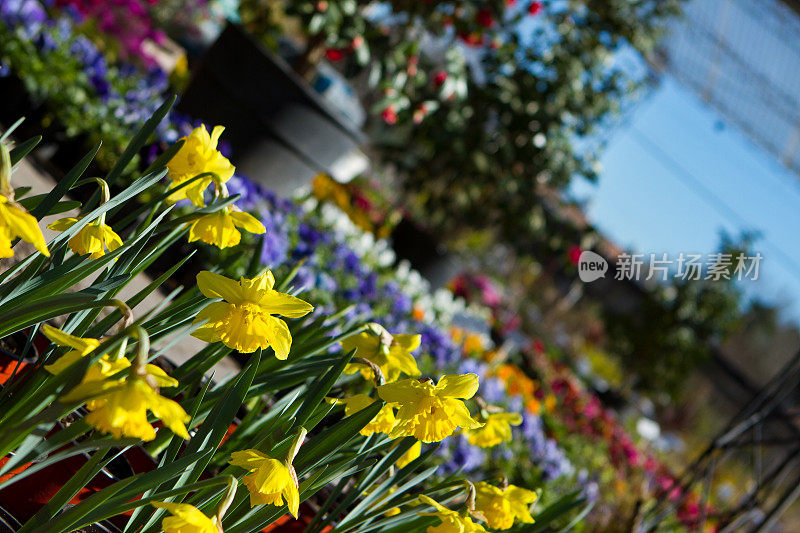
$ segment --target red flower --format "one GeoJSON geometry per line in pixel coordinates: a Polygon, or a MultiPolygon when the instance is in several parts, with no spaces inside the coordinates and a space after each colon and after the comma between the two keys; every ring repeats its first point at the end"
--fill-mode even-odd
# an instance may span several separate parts
{"type": "Polygon", "coordinates": [[[543,5],[541,1],[535,0],[529,5],[528,9],[528,13],[533,16],[539,15],[543,10],[543,5]]]}
{"type": "Polygon", "coordinates": [[[443,71],[438,71],[434,74],[433,79],[433,83],[437,88],[444,84],[448,76],[447,72],[443,71]]]}
{"type": "Polygon", "coordinates": [[[569,248],[568,254],[570,262],[574,265],[577,265],[579,262],[580,256],[582,252],[581,247],[574,245],[569,248]]]}
{"type": "Polygon", "coordinates": [[[329,61],[336,62],[341,61],[345,56],[345,52],[341,49],[330,48],[326,50],[326,56],[329,61]]]}
{"type": "Polygon", "coordinates": [[[478,33],[463,33],[463,32],[459,34],[459,38],[466,44],[470,46],[480,46],[483,42],[484,38],[482,34],[478,33]]]}
{"type": "Polygon", "coordinates": [[[477,14],[476,18],[476,22],[480,25],[487,28],[494,26],[494,20],[491,13],[488,9],[480,9],[477,14]]]}
{"type": "Polygon", "coordinates": [[[384,121],[388,124],[392,125],[396,123],[398,119],[397,113],[393,106],[389,105],[382,111],[381,115],[384,121]]]}

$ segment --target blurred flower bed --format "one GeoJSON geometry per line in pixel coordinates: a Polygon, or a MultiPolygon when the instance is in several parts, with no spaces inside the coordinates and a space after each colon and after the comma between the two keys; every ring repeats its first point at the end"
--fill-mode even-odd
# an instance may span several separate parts
{"type": "MultiPolygon", "coordinates": [[[[313,191],[295,200],[280,198],[243,176],[234,176],[227,184],[230,194],[242,194],[237,206],[258,218],[267,230],[263,237],[245,236],[259,251],[259,260],[283,278],[299,263],[293,282],[315,305],[314,314],[321,317],[342,313],[349,321],[378,321],[392,333],[418,332],[422,337],[418,363],[423,375],[457,372],[478,374],[481,384],[479,392],[485,416],[513,414],[505,423],[499,422],[497,436],[487,439],[466,431],[446,439],[436,454],[442,476],[459,471],[484,478],[499,477],[521,486],[541,488],[543,505],[575,492],[592,514],[587,524],[611,524],[621,514],[630,515],[637,502],[666,495],[679,498],[673,476],[652,453],[641,447],[610,410],[585,388],[568,367],[559,363],[557,350],[545,351],[540,342],[520,351],[498,346],[487,336],[458,328],[453,317],[465,313],[494,323],[502,334],[515,329],[518,324],[489,285],[480,279],[469,289],[465,280],[455,280],[450,290],[432,291],[423,277],[395,256],[381,229],[386,221],[374,216],[371,202],[338,195],[320,179],[313,191]],[[481,304],[468,305],[452,291],[467,298],[473,289],[481,292],[481,304]]],[[[0,75],[19,77],[32,101],[44,104],[51,120],[58,120],[69,137],[83,138],[91,145],[102,139],[109,159],[120,152],[138,124],[153,114],[170,87],[168,74],[146,59],[141,40],[121,38],[117,50],[100,49],[89,36],[93,30],[120,36],[115,20],[86,19],[96,14],[95,2],[8,0],[0,4],[0,75]],[[113,56],[138,58],[137,65],[108,60],[113,56]]],[[[160,126],[140,165],[153,159],[167,146],[190,132],[193,122],[174,113],[160,126]]],[[[689,527],[701,511],[693,496],[681,510],[680,519],[689,527]]],[[[136,22],[148,20],[144,13],[133,10],[136,22]]],[[[125,11],[129,3],[116,1],[113,8],[125,11]]],[[[157,42],[159,34],[143,33],[157,42]]]]}

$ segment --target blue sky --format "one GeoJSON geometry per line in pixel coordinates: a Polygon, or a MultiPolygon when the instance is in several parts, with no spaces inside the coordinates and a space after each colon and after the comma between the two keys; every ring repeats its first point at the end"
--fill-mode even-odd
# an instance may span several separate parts
{"type": "Polygon", "coordinates": [[[762,236],[753,247],[763,255],[758,281],[742,281],[747,293],[786,307],[785,317],[800,322],[800,247],[796,236],[800,230],[800,178],[788,171],[768,153],[752,143],[734,126],[726,123],[724,118],[671,78],[665,77],[662,84],[633,113],[628,123],[613,135],[603,155],[603,172],[597,185],[578,179],[571,188],[574,198],[588,199],[587,215],[613,242],[641,253],[668,253],[671,258],[681,252],[708,253],[716,250],[722,228],[735,237],[743,230],[757,230],[762,236]],[[675,168],[675,161],[685,172],[675,168]]]}

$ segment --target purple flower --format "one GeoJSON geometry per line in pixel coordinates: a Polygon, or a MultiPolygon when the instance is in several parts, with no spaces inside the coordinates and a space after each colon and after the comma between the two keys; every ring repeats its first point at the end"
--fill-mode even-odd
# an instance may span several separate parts
{"type": "Polygon", "coordinates": [[[456,364],[461,358],[461,350],[453,341],[449,335],[435,326],[427,324],[420,324],[418,331],[422,338],[422,349],[433,357],[438,367],[442,368],[456,364]]]}
{"type": "Polygon", "coordinates": [[[469,358],[470,359],[465,359],[459,364],[457,372],[460,374],[472,373],[477,374],[482,385],[485,378],[488,367],[485,363],[469,358]]]}
{"type": "Polygon", "coordinates": [[[486,454],[480,447],[474,446],[468,443],[467,439],[463,434],[446,438],[442,442],[442,446],[437,450],[436,455],[448,458],[440,468],[445,475],[459,471],[468,472],[473,471],[485,463],[486,459],[486,454]]]}
{"type": "Polygon", "coordinates": [[[503,402],[507,399],[505,383],[496,377],[491,377],[480,381],[480,393],[487,402],[494,403],[499,403],[503,402]]]}

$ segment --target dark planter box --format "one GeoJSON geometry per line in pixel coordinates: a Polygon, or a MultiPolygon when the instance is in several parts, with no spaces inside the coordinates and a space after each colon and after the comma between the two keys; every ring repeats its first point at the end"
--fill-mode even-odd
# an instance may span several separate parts
{"type": "Polygon", "coordinates": [[[194,118],[203,120],[209,128],[218,124],[227,127],[223,139],[232,146],[232,159],[239,172],[286,196],[299,186],[306,185],[319,173],[326,173],[341,181],[347,181],[365,169],[366,159],[358,148],[365,141],[361,132],[327,105],[323,99],[279,57],[269,51],[236,25],[229,25],[203,57],[178,105],[178,109],[194,118]]]}
{"type": "Polygon", "coordinates": [[[463,268],[453,256],[449,254],[439,238],[432,232],[419,226],[405,217],[394,229],[391,236],[392,246],[399,260],[407,260],[415,270],[428,280],[433,289],[444,287],[448,281],[457,275],[463,268]]]}

